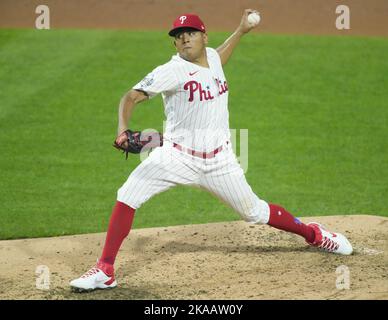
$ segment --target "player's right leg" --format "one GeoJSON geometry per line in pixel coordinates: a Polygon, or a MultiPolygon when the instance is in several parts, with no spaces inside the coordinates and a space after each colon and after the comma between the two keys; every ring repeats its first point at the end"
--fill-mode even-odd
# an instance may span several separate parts
{"type": "Polygon", "coordinates": [[[267,224],[274,228],[300,235],[305,238],[306,242],[313,246],[318,247],[326,251],[336,253],[347,255],[352,253],[352,246],[345,236],[339,233],[328,232],[324,227],[316,223],[305,224],[295,217],[282,207],[262,200],[254,193],[246,180],[244,173],[232,151],[228,149],[214,158],[214,165],[211,165],[212,170],[208,170],[207,174],[202,176],[201,185],[231,207],[237,211],[244,220],[251,223],[258,223],[267,224]]]}
{"type": "Polygon", "coordinates": [[[117,254],[122,243],[130,231],[135,212],[141,205],[153,196],[179,184],[182,185],[193,185],[197,184],[198,176],[196,170],[191,165],[166,143],[163,147],[157,148],[133,171],[127,180],[118,191],[116,204],[113,210],[110,221],[102,254],[96,266],[91,269],[79,278],[71,281],[70,286],[77,291],[88,291],[96,289],[106,289],[115,287],[117,283],[114,277],[114,264],[117,254]]]}

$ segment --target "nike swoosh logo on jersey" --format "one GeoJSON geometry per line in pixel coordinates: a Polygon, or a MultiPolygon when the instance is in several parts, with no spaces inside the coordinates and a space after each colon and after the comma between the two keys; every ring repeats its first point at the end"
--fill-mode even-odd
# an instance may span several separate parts
{"type": "Polygon", "coordinates": [[[194,72],[190,72],[189,75],[192,76],[198,72],[200,70],[198,70],[194,72]]]}

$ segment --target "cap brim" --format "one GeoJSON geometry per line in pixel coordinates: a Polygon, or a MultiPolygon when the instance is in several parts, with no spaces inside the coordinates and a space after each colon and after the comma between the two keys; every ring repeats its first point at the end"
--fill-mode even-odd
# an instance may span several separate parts
{"type": "Polygon", "coordinates": [[[193,31],[191,30],[197,31],[204,32],[204,31],[198,28],[185,26],[183,27],[178,27],[173,29],[169,31],[168,35],[172,37],[173,37],[178,33],[184,30],[193,31]]]}

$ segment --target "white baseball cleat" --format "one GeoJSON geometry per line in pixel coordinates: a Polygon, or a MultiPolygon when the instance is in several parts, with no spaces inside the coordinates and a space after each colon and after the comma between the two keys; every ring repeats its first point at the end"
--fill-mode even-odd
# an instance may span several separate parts
{"type": "Polygon", "coordinates": [[[116,287],[117,283],[114,277],[113,267],[110,268],[111,270],[108,275],[106,272],[106,268],[103,264],[98,262],[97,265],[89,270],[83,275],[81,277],[71,281],[70,285],[73,290],[79,292],[87,291],[91,291],[97,289],[110,289],[116,287]],[[102,270],[105,269],[105,271],[102,270]]]}
{"type": "Polygon", "coordinates": [[[345,255],[349,255],[352,254],[353,250],[352,246],[348,240],[345,236],[339,233],[333,233],[328,231],[325,227],[320,224],[315,222],[307,223],[307,225],[313,228],[315,233],[315,238],[314,242],[310,243],[309,244],[329,252],[345,255]]]}

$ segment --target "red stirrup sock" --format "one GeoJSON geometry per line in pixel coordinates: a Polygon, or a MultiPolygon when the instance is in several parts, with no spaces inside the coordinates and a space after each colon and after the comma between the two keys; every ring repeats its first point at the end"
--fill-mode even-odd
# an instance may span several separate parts
{"type": "Polygon", "coordinates": [[[305,238],[307,242],[312,243],[315,239],[315,233],[312,227],[306,225],[292,215],[283,208],[277,205],[273,204],[269,204],[270,210],[270,216],[268,224],[269,225],[278,229],[279,229],[297,234],[305,238]]]}
{"type": "Polygon", "coordinates": [[[134,216],[135,211],[136,210],[121,202],[117,201],[114,208],[111,216],[104,247],[102,255],[99,261],[99,266],[103,266],[103,271],[108,274],[113,274],[113,265],[115,261],[116,256],[123,241],[127,236],[131,228],[134,216]]]}

